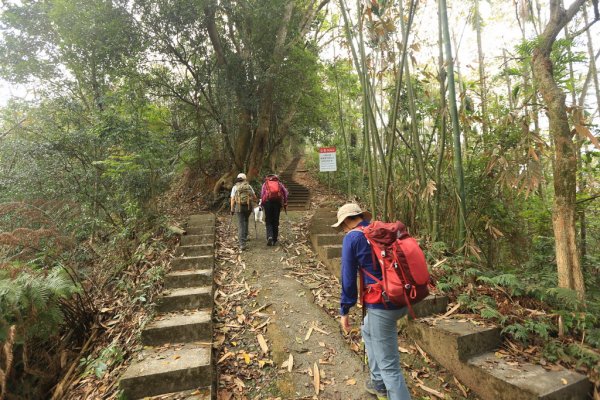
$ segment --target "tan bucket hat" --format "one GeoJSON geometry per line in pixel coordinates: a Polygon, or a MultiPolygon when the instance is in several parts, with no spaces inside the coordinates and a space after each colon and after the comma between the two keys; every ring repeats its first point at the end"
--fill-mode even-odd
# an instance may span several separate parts
{"type": "Polygon", "coordinates": [[[247,178],[247,177],[244,173],[240,173],[237,175],[237,179],[241,179],[246,180],[247,178]]]}
{"type": "Polygon", "coordinates": [[[337,222],[330,227],[334,228],[338,228],[347,217],[357,216],[358,215],[362,215],[364,219],[369,220],[372,218],[372,214],[368,211],[360,209],[362,208],[358,204],[354,203],[349,203],[340,207],[337,212],[337,222]]]}

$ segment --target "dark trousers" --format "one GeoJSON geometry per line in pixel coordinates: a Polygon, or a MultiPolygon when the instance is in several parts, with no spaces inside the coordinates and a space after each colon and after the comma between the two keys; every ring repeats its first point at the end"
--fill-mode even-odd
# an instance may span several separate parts
{"type": "Polygon", "coordinates": [[[268,201],[263,204],[265,215],[266,234],[267,238],[271,238],[275,241],[278,241],[279,223],[280,213],[282,206],[280,202],[276,201],[268,201]]]}
{"type": "Polygon", "coordinates": [[[249,217],[252,211],[252,209],[246,205],[241,205],[237,213],[238,227],[238,235],[239,243],[240,247],[245,247],[248,237],[248,233],[249,217]]]}

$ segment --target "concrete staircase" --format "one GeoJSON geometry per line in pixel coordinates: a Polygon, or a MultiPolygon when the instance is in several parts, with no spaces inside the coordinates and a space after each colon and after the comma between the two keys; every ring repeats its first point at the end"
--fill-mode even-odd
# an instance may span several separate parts
{"type": "Polygon", "coordinates": [[[308,188],[294,181],[293,175],[297,168],[300,158],[298,157],[293,159],[284,171],[279,176],[289,192],[288,199],[288,210],[307,210],[310,206],[310,192],[308,188]]]}
{"type": "Polygon", "coordinates": [[[210,214],[191,215],[186,228],[186,235],[182,236],[180,244],[176,251],[177,257],[171,261],[171,272],[165,276],[165,291],[156,303],[157,316],[143,329],[141,336],[143,349],[133,357],[134,361],[120,379],[120,387],[127,399],[138,399],[167,394],[172,394],[173,398],[180,398],[200,400],[215,398],[216,371],[212,351],[212,339],[213,277],[215,233],[215,216],[210,214]]]}
{"type": "MultiPolygon", "coordinates": [[[[499,328],[482,326],[465,319],[452,319],[441,317],[433,317],[408,322],[407,332],[427,353],[456,376],[483,400],[531,400],[535,399],[554,400],[590,399],[592,386],[587,377],[572,371],[548,371],[537,365],[506,360],[497,353],[502,341],[499,328]]],[[[332,273],[339,277],[340,271],[342,234],[337,233],[329,226],[336,222],[336,209],[320,209],[315,212],[310,224],[310,240],[320,259],[332,273]]],[[[416,315],[420,318],[445,312],[448,302],[446,297],[429,296],[414,307],[416,315]]]]}

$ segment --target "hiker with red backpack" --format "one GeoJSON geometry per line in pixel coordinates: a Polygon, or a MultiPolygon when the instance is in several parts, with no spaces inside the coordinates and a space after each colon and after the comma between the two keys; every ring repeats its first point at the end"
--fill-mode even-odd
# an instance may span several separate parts
{"type": "Polygon", "coordinates": [[[268,174],[265,178],[261,191],[261,206],[263,207],[265,214],[265,221],[267,241],[267,246],[274,246],[278,240],[280,214],[282,206],[287,213],[287,204],[288,192],[286,188],[280,180],[278,176],[274,174],[268,174]]]}
{"type": "Polygon", "coordinates": [[[332,227],[345,232],[342,248],[341,282],[342,288],[340,304],[341,325],[344,332],[350,332],[349,310],[356,304],[360,294],[363,312],[363,323],[361,329],[370,371],[370,378],[365,384],[365,389],[379,399],[406,400],[411,399],[400,365],[398,346],[397,321],[409,312],[414,316],[411,305],[427,296],[430,279],[424,255],[417,242],[409,236],[405,226],[400,222],[392,223],[370,222],[372,215],[357,204],[349,203],[340,207],[337,213],[337,221],[332,227]],[[360,281],[357,290],[357,275],[360,281]]]}

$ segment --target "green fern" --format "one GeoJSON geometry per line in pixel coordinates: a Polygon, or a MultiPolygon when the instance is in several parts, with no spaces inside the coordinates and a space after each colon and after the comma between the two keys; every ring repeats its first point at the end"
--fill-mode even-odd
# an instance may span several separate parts
{"type": "Polygon", "coordinates": [[[505,288],[509,291],[511,295],[521,295],[524,291],[524,287],[522,282],[516,275],[508,273],[509,274],[503,274],[491,277],[481,276],[477,278],[478,281],[492,285],[497,287],[501,287],[505,288]]]}
{"type": "Polygon", "coordinates": [[[56,332],[63,319],[63,315],[60,308],[60,300],[68,297],[78,291],[77,286],[75,286],[61,267],[55,267],[46,272],[45,270],[35,271],[25,270],[21,271],[12,279],[8,273],[0,274],[0,340],[6,336],[8,328],[12,325],[17,325],[18,343],[30,338],[37,337],[46,338],[56,332]]]}
{"type": "Polygon", "coordinates": [[[549,332],[553,327],[545,321],[537,320],[528,320],[525,322],[525,326],[528,331],[537,335],[543,339],[547,340],[549,336],[549,332]]]}
{"type": "Polygon", "coordinates": [[[529,333],[526,327],[518,323],[517,323],[506,326],[502,331],[502,333],[511,335],[514,339],[524,343],[527,343],[529,339],[529,333]]]}
{"type": "Polygon", "coordinates": [[[546,295],[544,299],[551,301],[557,306],[565,310],[577,310],[581,307],[581,303],[578,297],[577,292],[571,289],[555,287],[546,290],[546,295]]]}
{"type": "Polygon", "coordinates": [[[495,309],[488,306],[481,308],[480,313],[481,317],[487,319],[501,319],[503,316],[495,309]]]}

